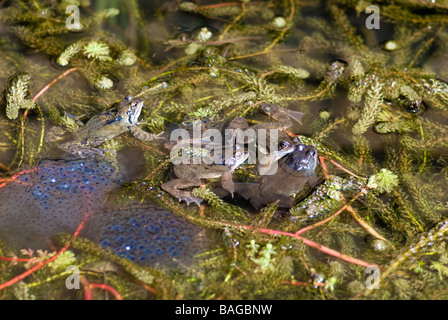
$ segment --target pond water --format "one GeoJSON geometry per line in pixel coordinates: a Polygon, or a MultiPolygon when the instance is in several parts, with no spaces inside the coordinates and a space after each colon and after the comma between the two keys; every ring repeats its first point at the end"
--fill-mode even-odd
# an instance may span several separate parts
{"type": "MultiPolygon", "coordinates": [[[[444,1],[372,1],[369,11],[364,1],[172,1],[0,0],[0,89],[3,96],[0,109],[0,172],[0,267],[8,272],[0,273],[0,295],[8,299],[28,298],[85,299],[83,291],[75,294],[64,291],[64,271],[46,263],[17,285],[22,268],[18,265],[48,259],[41,249],[71,259],[56,259],[61,266],[77,265],[90,282],[107,282],[127,299],[351,299],[413,299],[448,298],[443,280],[446,275],[445,230],[447,212],[448,72],[446,57],[448,6],[444,1]],[[247,143],[216,165],[173,166],[170,133],[179,128],[192,133],[200,122],[208,128],[227,128],[236,123],[258,130],[281,129],[274,150],[259,148],[257,152],[275,152],[282,173],[263,180],[259,164],[244,160],[247,143]],[[381,266],[376,282],[381,280],[381,290],[372,290],[365,277],[367,265],[381,266]],[[106,261],[124,269],[88,273],[91,265],[106,261]],[[318,153],[311,171],[301,153],[305,144],[318,153]],[[279,203],[253,208],[251,199],[271,198],[279,203]],[[314,176],[307,188],[290,177],[302,169],[297,180],[314,176]],[[182,200],[200,197],[200,206],[182,200]],[[280,107],[275,115],[265,106],[280,107]]],[[[108,296],[99,289],[93,297],[103,299],[108,296]]],[[[202,147],[213,145],[210,140],[201,139],[202,147]]]]}

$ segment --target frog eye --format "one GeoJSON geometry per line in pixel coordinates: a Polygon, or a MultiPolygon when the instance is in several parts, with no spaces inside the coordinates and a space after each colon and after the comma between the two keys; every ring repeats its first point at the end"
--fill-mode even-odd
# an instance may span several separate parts
{"type": "Polygon", "coordinates": [[[309,150],[308,149],[307,154],[308,156],[315,157],[316,155],[316,151],[313,149],[309,150]]]}
{"type": "Polygon", "coordinates": [[[284,141],[283,140],[280,144],[280,148],[283,149],[287,149],[285,148],[289,147],[290,144],[288,142],[284,141]]]}

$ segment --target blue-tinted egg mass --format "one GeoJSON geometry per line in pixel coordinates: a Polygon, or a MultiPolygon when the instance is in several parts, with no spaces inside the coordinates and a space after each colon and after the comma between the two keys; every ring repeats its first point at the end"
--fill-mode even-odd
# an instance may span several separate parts
{"type": "Polygon", "coordinates": [[[116,217],[106,224],[103,237],[101,241],[101,245],[111,249],[119,256],[136,262],[142,265],[157,265],[171,267],[177,267],[182,264],[187,264],[193,260],[194,256],[206,249],[211,244],[210,235],[205,229],[195,225],[184,219],[176,216],[172,213],[157,206],[149,205],[150,206],[129,208],[109,214],[116,217]]]}
{"type": "Polygon", "coordinates": [[[15,175],[12,181],[0,188],[0,236],[12,248],[48,249],[52,246],[51,239],[56,233],[73,233],[84,218],[88,217],[87,222],[79,235],[94,241],[99,241],[101,245],[114,251],[117,255],[143,265],[177,267],[190,264],[195,255],[205,250],[210,244],[210,234],[205,230],[166,210],[154,205],[141,205],[118,210],[105,210],[104,205],[108,191],[119,187],[124,180],[115,167],[110,163],[93,159],[70,161],[43,161],[37,167],[24,169],[15,175]]]}
{"type": "MultiPolygon", "coordinates": [[[[41,162],[37,167],[25,169],[16,175],[16,182],[12,181],[0,189],[0,231],[2,238],[10,245],[16,248],[48,248],[51,243],[49,239],[54,235],[62,232],[73,233],[86,214],[98,224],[98,218],[101,214],[105,197],[108,191],[117,187],[121,184],[122,178],[113,165],[102,160],[88,159],[84,160],[65,161],[67,160],[53,161],[48,160],[41,162]]],[[[94,234],[87,224],[83,234],[94,234]]]]}

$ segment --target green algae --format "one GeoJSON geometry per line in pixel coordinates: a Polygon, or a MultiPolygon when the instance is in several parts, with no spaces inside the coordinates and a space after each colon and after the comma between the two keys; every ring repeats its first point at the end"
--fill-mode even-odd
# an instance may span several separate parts
{"type": "MultiPolygon", "coordinates": [[[[170,168],[169,155],[156,144],[143,144],[127,135],[120,136],[102,147],[113,150],[139,149],[146,164],[143,174],[109,196],[122,206],[131,201],[153,201],[196,224],[216,231],[223,239],[219,249],[204,253],[198,262],[181,271],[142,267],[118,257],[89,240],[62,234],[55,239],[60,249],[70,243],[76,263],[91,283],[105,280],[126,299],[363,299],[446,299],[447,257],[445,243],[447,207],[448,84],[443,80],[448,74],[448,67],[444,61],[447,39],[448,1],[371,1],[380,8],[381,30],[367,30],[364,0],[313,1],[246,1],[215,4],[211,3],[172,2],[168,7],[157,2],[146,11],[136,2],[114,1],[115,9],[100,1],[17,1],[0,7],[0,20],[5,29],[0,38],[1,89],[5,97],[0,120],[4,134],[0,137],[1,167],[6,176],[23,165],[32,165],[53,151],[43,138],[52,124],[75,130],[77,120],[86,120],[129,95],[139,96],[146,101],[141,119],[144,129],[158,134],[187,116],[207,114],[226,121],[240,115],[255,123],[269,120],[258,114],[257,107],[266,102],[307,113],[303,125],[289,129],[304,143],[313,144],[324,158],[328,173],[324,182],[288,212],[278,211],[274,203],[257,213],[232,199],[221,200],[208,189],[195,189],[208,203],[199,209],[188,207],[158,189],[170,168]],[[346,255],[380,266],[380,290],[366,288],[366,268],[319,251],[294,233],[338,213],[342,208],[348,208],[328,222],[299,235],[346,255]],[[65,9],[71,3],[81,8],[82,33],[67,30],[65,9]],[[90,265],[111,261],[115,268],[91,271],[90,265]],[[50,82],[52,86],[35,100],[29,100],[50,82]],[[76,68],[55,83],[51,81],[72,68],[76,68]],[[172,21],[178,21],[179,31],[172,27],[172,21]],[[388,240],[379,245],[378,235],[388,240]]],[[[0,297],[7,299],[83,299],[83,291],[67,291],[64,284],[67,272],[47,264],[22,281],[0,291],[0,297]]],[[[7,282],[33,265],[0,260],[0,283],[7,282]]],[[[235,170],[234,180],[251,181],[258,179],[255,168],[246,164],[235,170]]],[[[12,252],[5,243],[0,242],[0,256],[27,258],[31,253],[12,252]]],[[[33,253],[34,263],[46,257],[33,253]]],[[[103,291],[94,291],[97,298],[105,298],[103,291]]]]}

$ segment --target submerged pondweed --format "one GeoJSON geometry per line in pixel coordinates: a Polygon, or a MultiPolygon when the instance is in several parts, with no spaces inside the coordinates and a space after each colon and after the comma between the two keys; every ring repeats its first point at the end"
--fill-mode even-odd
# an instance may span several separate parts
{"type": "Polygon", "coordinates": [[[6,114],[8,118],[13,120],[17,119],[19,113],[19,109],[33,109],[35,106],[35,102],[31,100],[26,98],[28,95],[28,91],[29,83],[31,79],[30,75],[25,73],[21,73],[11,77],[8,86],[6,96],[6,102],[7,100],[6,109],[6,114]]]}
{"type": "MultiPolygon", "coordinates": [[[[16,0],[0,2],[0,80],[1,86],[0,191],[0,296],[4,299],[318,299],[447,299],[448,256],[446,249],[448,202],[448,66],[446,62],[448,9],[446,1],[387,1],[337,0],[313,1],[130,1],[16,0]],[[243,145],[232,146],[230,155],[217,164],[173,165],[173,158],[188,154],[211,160],[210,147],[236,139],[224,129],[253,129],[259,139],[264,130],[281,128],[273,145],[248,137],[243,145]],[[190,135],[181,153],[172,152],[177,129],[190,135]],[[81,290],[67,290],[66,278],[78,269],[81,290]],[[222,140],[203,135],[207,129],[216,129],[222,140]],[[181,202],[185,193],[199,205],[181,202]],[[278,161],[280,170],[262,173],[278,161]],[[374,23],[373,7],[380,19],[374,23]]],[[[265,135],[267,142],[276,135],[270,132],[265,135]]]]}

